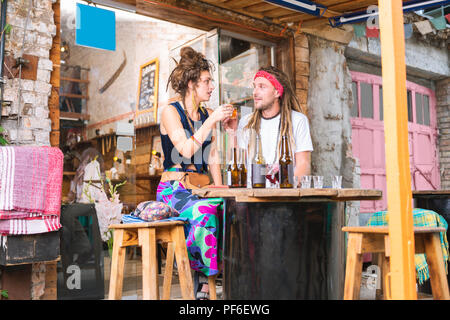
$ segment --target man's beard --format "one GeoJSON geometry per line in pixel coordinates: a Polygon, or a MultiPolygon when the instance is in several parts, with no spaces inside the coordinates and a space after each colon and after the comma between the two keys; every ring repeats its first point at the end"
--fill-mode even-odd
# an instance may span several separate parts
{"type": "Polygon", "coordinates": [[[259,104],[259,107],[258,105],[257,107],[255,103],[255,109],[263,111],[270,109],[274,105],[275,101],[274,99],[274,101],[265,103],[266,104],[259,104]]]}

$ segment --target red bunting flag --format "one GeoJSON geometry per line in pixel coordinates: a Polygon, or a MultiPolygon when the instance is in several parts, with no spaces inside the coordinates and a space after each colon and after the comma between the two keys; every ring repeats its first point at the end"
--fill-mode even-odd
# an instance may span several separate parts
{"type": "Polygon", "coordinates": [[[379,29],[377,28],[368,28],[366,25],[366,37],[369,38],[379,38],[379,29]]]}
{"type": "Polygon", "coordinates": [[[445,15],[446,18],[449,23],[450,23],[450,14],[445,15]]]}

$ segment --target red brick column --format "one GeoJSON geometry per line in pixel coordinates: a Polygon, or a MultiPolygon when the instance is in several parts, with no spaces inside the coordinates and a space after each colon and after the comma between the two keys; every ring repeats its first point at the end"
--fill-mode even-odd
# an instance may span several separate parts
{"type": "Polygon", "coordinates": [[[439,135],[438,141],[441,178],[441,189],[450,189],[450,77],[436,82],[437,119],[438,123],[439,135]]]}

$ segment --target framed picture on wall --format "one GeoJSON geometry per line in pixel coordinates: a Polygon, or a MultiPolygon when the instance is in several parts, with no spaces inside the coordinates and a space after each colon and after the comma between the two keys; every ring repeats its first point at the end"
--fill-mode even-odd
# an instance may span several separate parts
{"type": "Polygon", "coordinates": [[[136,115],[147,113],[151,113],[153,117],[153,123],[156,123],[157,119],[158,91],[159,65],[159,60],[160,59],[156,58],[140,66],[138,93],[137,105],[136,110],[136,115]]]}

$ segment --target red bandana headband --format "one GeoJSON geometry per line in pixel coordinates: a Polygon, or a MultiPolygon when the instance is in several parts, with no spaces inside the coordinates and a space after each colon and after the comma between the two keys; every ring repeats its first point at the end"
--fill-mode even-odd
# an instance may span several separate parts
{"type": "Polygon", "coordinates": [[[282,97],[284,90],[283,86],[280,83],[274,76],[267,72],[262,70],[261,70],[257,72],[254,78],[254,80],[259,77],[262,77],[268,80],[275,88],[278,92],[280,96],[281,97],[282,97]]]}

